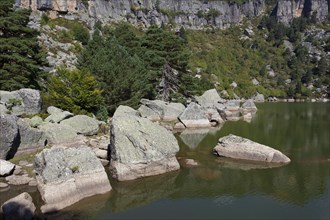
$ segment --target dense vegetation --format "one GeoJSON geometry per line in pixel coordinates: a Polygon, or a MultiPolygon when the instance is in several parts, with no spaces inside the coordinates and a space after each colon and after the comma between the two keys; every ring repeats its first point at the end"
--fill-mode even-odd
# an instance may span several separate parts
{"type": "Polygon", "coordinates": [[[14,10],[12,6],[13,5],[11,0],[1,0],[0,3],[0,90],[14,90],[26,87],[33,88],[40,88],[40,81],[44,75],[40,67],[45,65],[45,60],[38,45],[37,37],[38,33],[33,29],[27,27],[30,11],[26,10],[14,10]]]}
{"type": "MultiPolygon", "coordinates": [[[[224,30],[186,31],[183,27],[176,33],[163,26],[159,27],[152,26],[143,31],[135,28],[127,23],[105,26],[98,22],[94,28],[94,32],[91,38],[86,24],[76,20],[68,20],[61,18],[52,20],[43,14],[41,24],[57,30],[47,33],[55,40],[62,43],[72,43],[75,53],[79,53],[78,70],[70,70],[59,67],[56,74],[46,78],[41,67],[45,65],[44,56],[38,45],[37,32],[27,27],[29,10],[14,10],[10,0],[0,2],[0,34],[0,85],[2,90],[13,90],[25,87],[43,89],[45,105],[54,105],[76,113],[92,113],[105,120],[108,113],[112,114],[118,105],[128,105],[136,108],[141,98],[160,99],[181,102],[208,89],[215,87],[219,91],[226,91],[230,98],[237,96],[247,98],[254,96],[258,92],[266,96],[306,98],[307,97],[320,97],[330,82],[330,68],[329,59],[323,54],[311,56],[308,44],[326,53],[330,51],[330,39],[321,39],[305,34],[308,28],[317,26],[315,17],[294,19],[290,27],[286,27],[271,16],[247,21],[241,25],[224,30]]],[[[245,0],[228,0],[228,2],[242,4],[245,0]]]]}
{"type": "Polygon", "coordinates": [[[129,24],[122,23],[114,28],[110,27],[103,28],[99,25],[93,36],[83,51],[79,60],[79,68],[87,70],[94,74],[102,89],[109,112],[113,112],[118,105],[129,105],[133,107],[137,107],[141,98],[147,98],[152,99],[158,96],[167,100],[195,94],[202,90],[194,78],[187,73],[187,66],[189,58],[189,54],[185,47],[187,43],[183,36],[178,36],[174,33],[165,29],[156,27],[150,27],[145,33],[136,31],[129,24]],[[169,67],[169,74],[173,76],[164,78],[164,67],[169,67]],[[162,96],[162,91],[164,91],[164,86],[171,85],[171,88],[165,88],[166,91],[172,91],[166,96],[162,96]],[[175,79],[175,87],[170,82],[160,83],[170,79],[175,79]]]}
{"type": "MultiPolygon", "coordinates": [[[[307,86],[311,85],[316,88],[328,85],[330,81],[329,62],[324,55],[318,58],[310,55],[307,48],[303,44],[304,39],[303,33],[309,26],[313,25],[312,19],[301,18],[295,19],[289,28],[277,22],[274,17],[265,17],[260,21],[255,19],[254,24],[246,24],[242,27],[234,27],[227,30],[195,31],[188,31],[189,46],[193,52],[189,65],[190,69],[194,70],[200,68],[203,75],[216,84],[218,91],[227,90],[231,97],[234,93],[242,97],[251,97],[257,92],[264,94],[267,98],[269,96],[284,97],[299,97],[319,96],[320,94],[312,89],[308,89],[307,86]],[[259,85],[254,85],[251,79],[256,79],[259,85]],[[236,89],[230,85],[234,82],[238,83],[236,89]],[[284,43],[284,41],[292,46],[291,51],[284,43]],[[247,33],[249,31],[253,32],[251,34],[247,33]]],[[[314,44],[320,44],[320,49],[326,52],[329,44],[323,44],[314,39],[314,44]]]]}

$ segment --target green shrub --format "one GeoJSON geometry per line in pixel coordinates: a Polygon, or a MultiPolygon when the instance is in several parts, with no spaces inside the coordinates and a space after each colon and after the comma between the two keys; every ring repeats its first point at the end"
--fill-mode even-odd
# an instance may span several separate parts
{"type": "Polygon", "coordinates": [[[70,70],[62,68],[57,70],[57,75],[51,76],[48,82],[48,90],[44,96],[44,101],[48,106],[53,105],[65,110],[71,111],[75,114],[81,114],[96,113],[104,103],[99,86],[93,75],[86,71],[77,70],[70,70]]]}

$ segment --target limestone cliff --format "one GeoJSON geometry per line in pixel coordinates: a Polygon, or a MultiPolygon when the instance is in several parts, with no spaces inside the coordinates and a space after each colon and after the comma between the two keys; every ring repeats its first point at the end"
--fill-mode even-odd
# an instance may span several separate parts
{"type": "Polygon", "coordinates": [[[285,23],[283,24],[288,24],[295,18],[303,16],[308,17],[310,17],[315,16],[315,17],[318,21],[322,21],[326,20],[329,14],[330,8],[330,1],[326,0],[278,0],[277,6],[276,9],[276,14],[278,21],[285,23]]]}
{"type": "MultiPolygon", "coordinates": [[[[199,29],[210,26],[223,29],[239,22],[245,17],[253,17],[262,15],[266,8],[266,0],[247,0],[242,4],[233,4],[223,0],[159,0],[92,0],[88,1],[76,0],[16,0],[16,7],[30,8],[34,11],[38,10],[47,11],[51,17],[66,16],[71,18],[78,18],[91,21],[100,20],[104,22],[110,22],[127,21],[135,25],[139,25],[143,27],[147,27],[153,24],[159,25],[164,24],[193,29],[199,29]]],[[[278,0],[274,11],[279,21],[288,24],[296,17],[314,15],[317,20],[322,21],[326,20],[329,14],[330,1],[326,0],[278,0]]]]}

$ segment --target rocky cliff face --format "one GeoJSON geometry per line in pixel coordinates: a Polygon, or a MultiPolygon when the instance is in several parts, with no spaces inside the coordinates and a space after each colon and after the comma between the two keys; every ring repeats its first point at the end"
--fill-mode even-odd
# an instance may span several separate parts
{"type": "Polygon", "coordinates": [[[315,16],[315,17],[318,21],[322,21],[326,20],[329,14],[330,8],[330,1],[326,0],[278,0],[276,11],[276,14],[278,21],[285,23],[283,24],[288,24],[295,18],[303,16],[310,17],[315,16]]]}
{"type": "MultiPolygon", "coordinates": [[[[78,18],[91,21],[100,20],[104,22],[110,22],[127,21],[135,25],[146,27],[154,24],[159,25],[163,24],[192,29],[199,29],[211,26],[217,28],[223,29],[239,22],[245,17],[253,17],[261,15],[266,10],[265,0],[248,0],[243,4],[231,4],[226,1],[218,0],[207,1],[197,0],[91,0],[84,4],[81,0],[16,0],[16,7],[30,8],[34,11],[39,10],[49,11],[49,15],[54,18],[60,15],[69,16],[72,18],[78,18]]],[[[296,17],[314,15],[320,21],[326,20],[329,13],[330,2],[327,0],[278,0],[275,11],[279,21],[288,24],[296,17]]]]}
{"type": "Polygon", "coordinates": [[[154,24],[158,25],[165,24],[171,24],[179,27],[183,26],[190,29],[200,29],[208,26],[212,26],[218,28],[226,28],[233,24],[240,22],[245,17],[252,17],[261,15],[265,8],[264,0],[249,0],[245,3],[241,5],[234,4],[230,4],[225,1],[212,1],[190,0],[96,0],[88,1],[88,7],[79,0],[16,0],[16,7],[30,8],[34,11],[39,10],[49,11],[52,17],[65,14],[76,14],[79,18],[79,15],[88,13],[89,18],[96,20],[100,20],[104,22],[121,21],[127,21],[135,25],[139,25],[146,27],[154,24]]]}

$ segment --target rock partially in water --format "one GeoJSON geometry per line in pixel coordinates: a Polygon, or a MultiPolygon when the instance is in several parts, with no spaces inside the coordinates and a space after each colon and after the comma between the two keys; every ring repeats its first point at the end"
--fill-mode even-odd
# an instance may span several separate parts
{"type": "Polygon", "coordinates": [[[253,101],[254,100],[248,100],[244,102],[242,106],[242,109],[244,113],[251,112],[256,112],[257,110],[257,108],[253,101]]]}
{"type": "Polygon", "coordinates": [[[116,114],[115,112],[111,125],[110,148],[111,153],[110,168],[113,177],[121,181],[135,179],[148,176],[156,175],[179,169],[180,167],[178,162],[175,157],[176,153],[180,150],[177,141],[172,133],[159,125],[145,118],[138,117],[131,114],[116,114]]]}
{"type": "Polygon", "coordinates": [[[202,96],[199,96],[195,97],[197,103],[203,107],[207,108],[209,107],[213,108],[214,105],[220,102],[224,102],[223,98],[222,100],[221,98],[216,90],[217,89],[212,89],[204,92],[202,96]]]}
{"type": "Polygon", "coordinates": [[[205,113],[202,109],[201,106],[193,102],[188,105],[188,106],[179,117],[179,120],[184,124],[186,128],[196,128],[211,127],[211,125],[205,113]]]}
{"type": "Polygon", "coordinates": [[[17,122],[18,117],[11,115],[5,114],[0,116],[0,159],[6,159],[8,155],[8,154],[11,150],[15,150],[18,147],[19,143],[19,138],[17,122]]]}
{"type": "Polygon", "coordinates": [[[26,192],[23,193],[15,197],[10,199],[3,204],[1,208],[4,215],[4,219],[13,220],[28,220],[33,219],[36,208],[34,204],[31,196],[26,192]]]}
{"type": "Polygon", "coordinates": [[[76,133],[86,135],[94,135],[98,133],[99,129],[99,124],[98,120],[95,119],[87,116],[85,115],[77,115],[75,116],[70,118],[62,121],[61,122],[60,124],[67,125],[71,127],[76,133]]]}
{"type": "Polygon", "coordinates": [[[219,139],[218,145],[214,149],[214,151],[217,155],[236,159],[240,159],[256,161],[260,161],[272,163],[289,163],[290,159],[285,155],[279,151],[272,148],[252,141],[248,139],[233,135],[229,135],[219,139]]]}
{"type": "Polygon", "coordinates": [[[36,177],[38,188],[43,200],[46,204],[40,208],[42,212],[56,211],[73,204],[82,199],[93,195],[106,193],[111,190],[111,188],[108,177],[102,164],[89,147],[85,146],[66,147],[62,146],[55,146],[50,149],[45,149],[40,153],[36,155],[35,162],[36,177]]]}
{"type": "Polygon", "coordinates": [[[0,159],[0,176],[6,176],[12,173],[15,167],[15,164],[12,163],[8,161],[0,159]]]}

